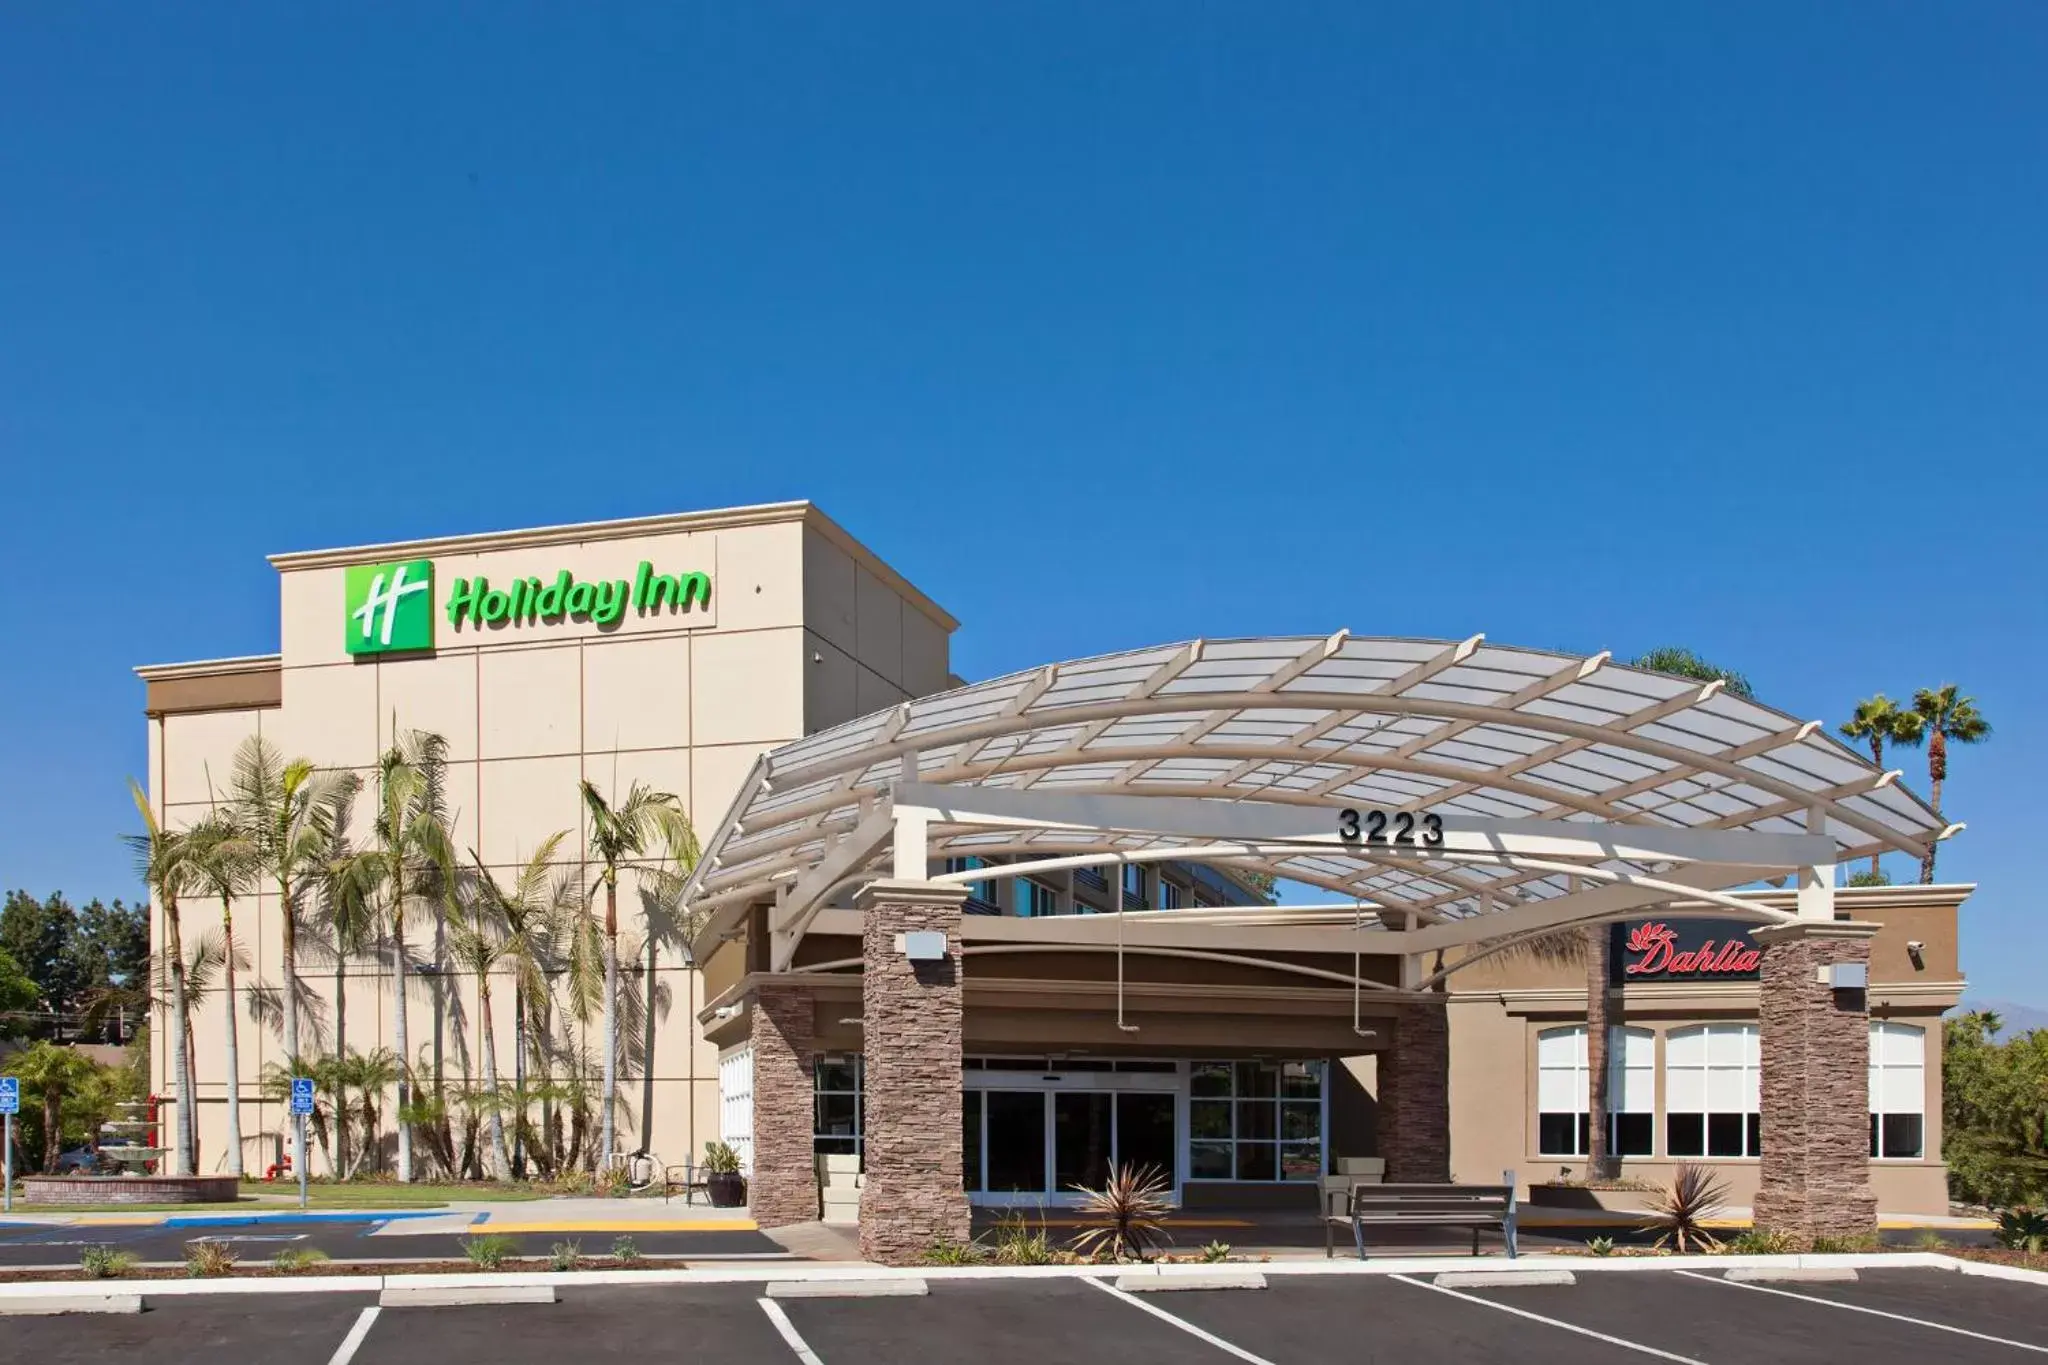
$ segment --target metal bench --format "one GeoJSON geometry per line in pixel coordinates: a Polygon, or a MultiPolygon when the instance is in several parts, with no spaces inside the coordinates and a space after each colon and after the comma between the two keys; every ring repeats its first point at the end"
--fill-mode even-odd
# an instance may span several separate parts
{"type": "Polygon", "coordinates": [[[1508,1259],[1517,1256],[1515,1172],[1509,1169],[1500,1185],[1360,1184],[1351,1188],[1343,1214],[1324,1211],[1327,1258],[1334,1258],[1334,1229],[1348,1223],[1360,1260],[1366,1259],[1365,1228],[1369,1225],[1469,1226],[1472,1230],[1473,1254],[1478,1254],[1480,1230],[1497,1227],[1503,1236],[1508,1259]]]}
{"type": "Polygon", "coordinates": [[[678,1191],[684,1194],[686,1205],[693,1203],[695,1194],[703,1190],[708,1195],[707,1173],[696,1166],[693,1161],[678,1165],[668,1165],[663,1170],[664,1204],[678,1191]]]}

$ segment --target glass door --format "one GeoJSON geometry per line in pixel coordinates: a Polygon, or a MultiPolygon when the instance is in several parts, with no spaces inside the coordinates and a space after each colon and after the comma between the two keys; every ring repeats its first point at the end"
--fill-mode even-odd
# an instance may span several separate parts
{"type": "Polygon", "coordinates": [[[1115,1142],[1117,1162],[1139,1168],[1151,1167],[1163,1174],[1169,1185],[1174,1184],[1178,1148],[1175,1120],[1175,1096],[1170,1093],[1146,1092],[1123,1092],[1115,1096],[1115,1142]]]}
{"type": "Polygon", "coordinates": [[[1047,1189],[1046,1091],[985,1091],[986,1115],[984,1125],[986,1190],[992,1193],[1044,1193],[1047,1189]]]}
{"type": "Polygon", "coordinates": [[[1113,1139],[1112,1101],[1117,1098],[1113,1093],[1100,1091],[1054,1093],[1053,1133],[1055,1192],[1073,1192],[1075,1185],[1097,1190],[1107,1183],[1112,1163],[1113,1139]]]}

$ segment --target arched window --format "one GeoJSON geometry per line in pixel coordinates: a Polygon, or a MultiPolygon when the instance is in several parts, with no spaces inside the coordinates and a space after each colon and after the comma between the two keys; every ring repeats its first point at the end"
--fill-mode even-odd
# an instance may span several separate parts
{"type": "Polygon", "coordinates": [[[1920,1159],[1924,1154],[1925,1032],[1922,1027],[1874,1020],[1870,1026],[1869,1089],[1871,1157],[1890,1159],[1920,1159]]]}
{"type": "Polygon", "coordinates": [[[1755,1024],[1718,1023],[1673,1030],[1666,1039],[1666,1155],[1674,1157],[1754,1157],[1760,1154],[1759,1034],[1755,1024]]]}
{"type": "MultiPolygon", "coordinates": [[[[1573,1025],[1538,1032],[1538,1151],[1542,1156],[1585,1156],[1589,1145],[1589,1069],[1586,1027],[1573,1025]]],[[[1652,1155],[1654,1122],[1654,1036],[1648,1029],[1610,1028],[1608,1053],[1609,1151],[1620,1156],[1652,1155]]]]}

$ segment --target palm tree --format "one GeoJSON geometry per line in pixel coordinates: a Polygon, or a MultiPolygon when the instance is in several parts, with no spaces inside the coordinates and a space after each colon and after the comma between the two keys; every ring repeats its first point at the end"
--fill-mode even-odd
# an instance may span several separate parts
{"type": "Polygon", "coordinates": [[[140,784],[131,779],[128,787],[143,824],[143,833],[125,837],[134,855],[138,876],[160,905],[165,925],[164,961],[167,967],[170,1003],[170,1059],[177,1102],[174,1162],[177,1172],[191,1174],[197,1171],[197,1135],[190,1041],[191,1011],[185,965],[179,900],[197,885],[196,869],[190,857],[191,848],[185,833],[162,828],[140,784]]]}
{"type": "Polygon", "coordinates": [[[1745,675],[1712,664],[1690,649],[1676,646],[1665,646],[1650,650],[1631,661],[1631,667],[1695,679],[1703,682],[1722,681],[1728,694],[1748,699],[1753,698],[1753,690],[1745,675]]]}
{"type": "Polygon", "coordinates": [[[656,1040],[657,1007],[663,998],[658,982],[658,951],[665,943],[672,946],[689,941],[694,927],[682,910],[682,895],[701,856],[701,849],[689,818],[679,812],[678,829],[674,831],[681,839],[668,845],[663,865],[644,871],[640,881],[640,894],[646,926],[645,957],[646,984],[644,1002],[641,1065],[642,1081],[641,1150],[652,1149],[654,1064],[656,1040]]]}
{"type": "MultiPolygon", "coordinates": [[[[1875,766],[1882,769],[1886,742],[1910,747],[1918,744],[1923,736],[1924,722],[1916,711],[1899,705],[1880,692],[1857,703],[1850,719],[1839,727],[1839,732],[1845,739],[1867,743],[1875,766]]],[[[1880,875],[1880,855],[1872,853],[1869,867],[1870,880],[1874,883],[1880,875]]]]}
{"type": "Polygon", "coordinates": [[[447,744],[440,735],[417,730],[398,733],[395,743],[380,756],[376,777],[375,847],[352,856],[345,874],[349,895],[364,899],[376,894],[388,914],[395,975],[394,1016],[398,1126],[398,1179],[404,1183],[413,1180],[412,1135],[405,1116],[413,1112],[407,1002],[406,916],[409,906],[437,907],[453,875],[454,861],[447,835],[444,785],[447,744]]]}
{"type": "MultiPolygon", "coordinates": [[[[1973,698],[1960,695],[1958,686],[1947,682],[1936,689],[1917,689],[1912,708],[1919,721],[1919,732],[1913,740],[1899,741],[1916,747],[1923,738],[1927,745],[1931,805],[1937,815],[1942,814],[1942,789],[1947,773],[1947,747],[1949,743],[1974,744],[1990,737],[1992,728],[1979,711],[1973,698]]],[[[1937,844],[1931,840],[1921,860],[1921,884],[1933,883],[1937,844]]]]}
{"type": "Polygon", "coordinates": [[[287,759],[261,735],[245,739],[234,755],[229,795],[229,810],[252,844],[259,872],[274,881],[280,905],[283,1029],[283,1046],[287,1057],[300,1057],[300,981],[297,970],[302,891],[319,876],[332,842],[331,822],[337,793],[358,785],[351,774],[319,771],[309,759],[287,759]]]}
{"type": "Polygon", "coordinates": [[[492,1012],[491,974],[505,964],[512,968],[515,992],[545,991],[540,963],[547,936],[573,898],[574,886],[568,875],[555,869],[554,862],[566,831],[550,835],[527,861],[509,889],[498,883],[472,849],[471,858],[475,867],[474,892],[466,913],[450,927],[450,950],[457,963],[476,976],[479,1038],[491,1146],[501,1177],[513,1171],[499,1100],[492,1012]]]}
{"type": "Polygon", "coordinates": [[[614,1111],[617,1093],[618,1012],[618,940],[617,885],[619,866],[628,860],[643,857],[651,846],[677,847],[695,842],[676,796],[653,790],[636,781],[630,786],[625,801],[613,808],[587,778],[580,785],[589,825],[589,850],[601,865],[599,880],[605,891],[602,1082],[598,1160],[608,1159],[614,1148],[614,1111]]]}
{"type": "MultiPolygon", "coordinates": [[[[379,1102],[383,1094],[395,1084],[403,1084],[403,1069],[396,1054],[391,1049],[377,1048],[366,1054],[350,1052],[336,1062],[335,1077],[337,1094],[344,1096],[352,1090],[360,1094],[360,1106],[356,1120],[359,1125],[358,1142],[353,1161],[347,1166],[344,1178],[352,1178],[360,1168],[365,1158],[377,1150],[380,1129],[379,1102]]],[[[346,1105],[338,1101],[338,1126],[345,1128],[349,1121],[346,1105]]]]}
{"type": "Polygon", "coordinates": [[[64,1099],[90,1082],[97,1068],[89,1058],[69,1047],[46,1041],[41,1041],[8,1060],[9,1069],[29,1092],[41,1100],[43,1127],[43,1172],[54,1174],[62,1151],[61,1118],[64,1099]]]}
{"type": "Polygon", "coordinates": [[[223,813],[212,813],[188,832],[195,869],[204,886],[222,902],[223,985],[226,1011],[225,1057],[227,1116],[227,1172],[239,1178],[245,1173],[241,1137],[238,1006],[236,970],[238,957],[234,938],[233,907],[235,897],[250,887],[257,865],[256,843],[239,825],[223,813]]]}
{"type": "Polygon", "coordinates": [[[369,952],[377,933],[376,908],[353,864],[354,852],[348,830],[350,813],[361,784],[354,774],[347,774],[327,795],[326,831],[328,843],[311,879],[315,910],[311,932],[300,946],[312,955],[326,958],[333,970],[334,1066],[329,1067],[329,1081],[335,1090],[336,1148],[331,1168],[338,1177],[350,1164],[346,1068],[339,1063],[348,1056],[347,1033],[348,968],[351,961],[369,952]]]}

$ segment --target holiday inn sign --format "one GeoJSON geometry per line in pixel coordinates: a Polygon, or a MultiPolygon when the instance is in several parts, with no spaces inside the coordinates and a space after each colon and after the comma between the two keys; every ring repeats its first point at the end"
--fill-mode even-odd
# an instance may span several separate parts
{"type": "MultiPolygon", "coordinates": [[[[442,608],[452,630],[515,626],[585,619],[601,627],[620,622],[629,608],[640,615],[706,609],[710,604],[711,579],[701,571],[673,574],[655,574],[651,561],[640,561],[631,580],[579,580],[565,568],[548,579],[527,576],[496,587],[484,576],[454,579],[442,608]]],[[[434,649],[436,624],[434,565],[430,559],[387,564],[351,566],[345,570],[346,651],[353,655],[424,651],[434,649]]]]}

